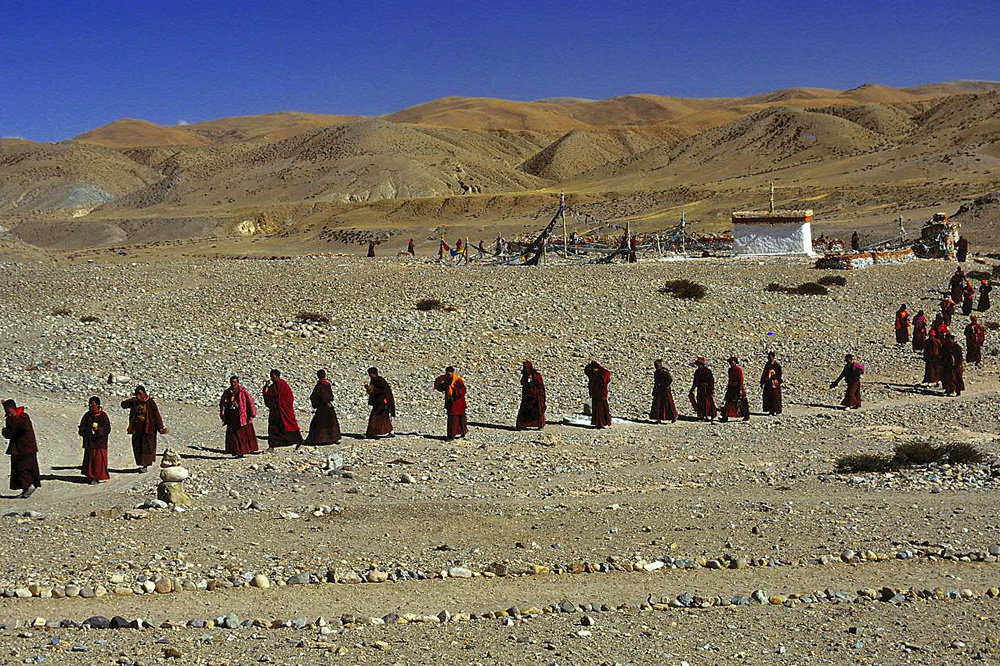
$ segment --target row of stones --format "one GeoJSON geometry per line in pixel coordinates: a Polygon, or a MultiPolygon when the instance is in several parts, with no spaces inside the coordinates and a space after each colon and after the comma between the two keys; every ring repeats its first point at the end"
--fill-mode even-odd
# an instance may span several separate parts
{"type": "MultiPolygon", "coordinates": [[[[479,572],[463,566],[454,566],[434,572],[401,569],[371,568],[363,571],[328,569],[325,573],[301,572],[277,581],[278,586],[330,583],[353,584],[435,579],[483,577],[488,578],[534,575],[627,572],[651,572],[659,570],[696,569],[701,568],[715,570],[786,566],[822,566],[837,562],[853,564],[894,560],[949,561],[994,563],[1000,560],[1000,545],[994,544],[986,550],[957,551],[947,546],[924,544],[891,553],[846,549],[838,556],[826,554],[805,560],[724,556],[717,558],[676,558],[668,556],[654,560],[626,560],[612,556],[600,563],[578,562],[566,564],[516,566],[496,561],[479,572]]],[[[124,596],[221,589],[248,586],[263,589],[272,587],[272,580],[263,573],[233,573],[228,579],[190,580],[162,576],[128,585],[120,573],[112,577],[110,588],[102,584],[86,586],[48,586],[34,583],[27,586],[3,589],[0,596],[8,598],[95,598],[109,595],[124,596]]]]}
{"type": "MultiPolygon", "coordinates": [[[[112,617],[94,616],[80,622],[69,619],[57,621],[39,617],[29,621],[14,621],[0,626],[4,629],[150,629],[214,628],[234,630],[255,628],[268,629],[316,629],[322,634],[331,634],[353,627],[369,625],[398,625],[416,623],[438,624],[451,622],[499,620],[506,626],[544,615],[552,614],[669,611],[675,609],[731,608],[749,606],[776,606],[792,608],[805,604],[866,604],[889,603],[897,605],[922,601],[977,600],[994,599],[1000,596],[1000,588],[992,586],[982,591],[965,589],[868,588],[852,593],[829,589],[793,594],[772,594],[758,588],[749,594],[728,597],[695,595],[687,591],[674,597],[655,598],[651,594],[644,601],[614,605],[591,602],[577,604],[567,600],[539,607],[509,608],[478,613],[441,611],[437,614],[389,613],[383,616],[362,617],[347,612],[338,618],[309,618],[301,615],[290,619],[242,619],[234,613],[207,619],[192,619],[182,622],[168,621],[158,624],[142,619],[129,619],[119,616],[112,617]]],[[[579,622],[585,626],[593,626],[597,621],[589,615],[584,615],[579,622]]]]}

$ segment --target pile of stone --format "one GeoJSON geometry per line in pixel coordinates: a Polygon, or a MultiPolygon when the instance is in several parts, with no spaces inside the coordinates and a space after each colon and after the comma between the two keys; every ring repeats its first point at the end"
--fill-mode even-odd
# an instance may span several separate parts
{"type": "Polygon", "coordinates": [[[168,448],[163,455],[160,476],[161,481],[158,487],[158,499],[170,505],[182,507],[187,507],[191,505],[190,497],[184,490],[183,483],[189,476],[188,470],[181,465],[181,457],[174,449],[168,448]]]}

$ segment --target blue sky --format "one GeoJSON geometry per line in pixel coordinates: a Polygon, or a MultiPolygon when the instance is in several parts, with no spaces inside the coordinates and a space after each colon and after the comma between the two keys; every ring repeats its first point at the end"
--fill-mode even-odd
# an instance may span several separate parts
{"type": "Polygon", "coordinates": [[[957,0],[882,2],[878,0],[723,2],[574,1],[488,2],[371,0],[367,2],[244,0],[126,0],[0,0],[0,135],[50,141],[63,139],[124,116],[166,124],[286,110],[375,115],[448,95],[533,99],[559,95],[599,98],[631,93],[651,93],[694,97],[739,96],[793,86],[849,88],[868,82],[899,86],[959,79],[1000,80],[1000,0],[957,0]]]}

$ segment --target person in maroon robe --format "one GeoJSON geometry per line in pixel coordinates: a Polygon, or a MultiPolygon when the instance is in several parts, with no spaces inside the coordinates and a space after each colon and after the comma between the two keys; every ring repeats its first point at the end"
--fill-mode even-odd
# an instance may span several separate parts
{"type": "Polygon", "coordinates": [[[376,245],[374,241],[370,241],[368,246],[367,255],[368,258],[375,258],[375,246],[376,245]]]}
{"type": "Polygon", "coordinates": [[[939,342],[943,340],[945,336],[949,333],[949,323],[946,322],[942,314],[936,315],[931,327],[931,334],[936,335],[938,338],[939,342]]]}
{"type": "Polygon", "coordinates": [[[941,304],[941,317],[945,326],[951,326],[956,308],[956,303],[951,296],[944,298],[941,304]]]}
{"type": "Polygon", "coordinates": [[[860,241],[860,237],[857,231],[853,231],[851,238],[851,247],[853,252],[858,252],[861,246],[860,241]]]}
{"type": "Polygon", "coordinates": [[[960,236],[956,244],[956,258],[959,263],[964,263],[967,259],[969,248],[969,243],[966,237],[960,236]]]}
{"type": "Polygon", "coordinates": [[[932,330],[924,345],[923,352],[923,358],[925,365],[923,383],[928,384],[937,384],[940,380],[940,361],[941,339],[937,333],[932,330]]]}
{"type": "Polygon", "coordinates": [[[111,430],[111,424],[106,412],[102,409],[100,397],[94,396],[89,399],[87,412],[82,416],[77,432],[82,439],[84,454],[81,470],[92,486],[105,481],[109,480],[108,463],[108,441],[111,430]]]}
{"type": "Polygon", "coordinates": [[[942,343],[940,355],[940,374],[942,387],[947,397],[954,394],[957,398],[965,388],[964,377],[964,360],[963,351],[955,340],[953,335],[949,334],[942,343]]]}
{"type": "Polygon", "coordinates": [[[654,380],[652,394],[652,403],[649,418],[659,424],[666,420],[674,423],[679,418],[672,391],[672,375],[663,365],[662,359],[656,359],[654,363],[654,380]]]}
{"type": "Polygon", "coordinates": [[[6,452],[11,458],[10,490],[22,490],[20,498],[29,498],[41,484],[37,455],[38,450],[36,438],[30,418],[22,406],[18,408],[14,400],[10,399],[2,403],[6,418],[5,425],[0,434],[10,441],[6,452]]]}
{"type": "Polygon", "coordinates": [[[532,362],[527,360],[523,362],[520,380],[521,386],[521,400],[516,420],[516,430],[524,430],[530,428],[542,429],[545,425],[546,401],[546,392],[543,378],[540,372],[534,369],[532,362]]]}
{"type": "Polygon", "coordinates": [[[368,397],[368,403],[371,409],[366,432],[366,438],[376,438],[386,436],[392,436],[393,427],[392,418],[396,416],[396,408],[391,387],[387,381],[379,373],[378,368],[370,367],[367,372],[370,381],[364,386],[368,397]]]}
{"type": "Polygon", "coordinates": [[[269,410],[268,427],[268,438],[269,448],[274,448],[292,446],[300,446],[303,442],[301,432],[294,412],[294,395],[288,383],[282,379],[280,371],[272,368],[269,380],[262,389],[264,401],[269,410]]]}
{"type": "Polygon", "coordinates": [[[782,367],[776,360],[776,352],[770,351],[767,355],[767,360],[762,371],[760,382],[762,393],[762,400],[763,410],[766,414],[773,415],[782,414],[782,367]]]}
{"type": "Polygon", "coordinates": [[[591,400],[591,420],[592,426],[599,429],[612,426],[612,421],[608,399],[608,392],[611,375],[610,371],[596,361],[591,361],[583,370],[588,379],[588,393],[591,400]]]}
{"type": "Polygon", "coordinates": [[[745,387],[745,377],[737,357],[733,356],[728,359],[728,379],[726,392],[724,398],[724,404],[720,420],[727,423],[730,418],[741,418],[745,421],[749,421],[750,417],[745,387]]]}
{"type": "Polygon", "coordinates": [[[971,280],[967,279],[963,290],[962,311],[963,315],[967,316],[971,315],[974,306],[976,290],[971,280]]]}
{"type": "Polygon", "coordinates": [[[966,277],[962,268],[958,267],[950,280],[949,287],[949,294],[951,299],[955,304],[959,304],[962,302],[966,277]]]}
{"type": "Polygon", "coordinates": [[[922,351],[927,337],[927,321],[926,316],[923,310],[919,310],[913,321],[912,349],[915,351],[922,351]]]}
{"type": "Polygon", "coordinates": [[[408,241],[407,248],[406,252],[411,256],[415,256],[415,250],[414,239],[410,238],[408,241]]]}
{"type": "Polygon", "coordinates": [[[689,399],[697,415],[700,420],[714,421],[717,415],[717,410],[714,398],[714,374],[708,366],[705,357],[699,357],[693,362],[696,368],[693,377],[692,384],[689,394],[689,399]]]}
{"type": "Polygon", "coordinates": [[[895,334],[897,344],[904,345],[909,342],[910,328],[910,314],[907,308],[906,304],[902,304],[896,314],[895,319],[895,334]]]}
{"type": "Polygon", "coordinates": [[[977,308],[981,313],[989,310],[991,305],[990,300],[990,294],[992,287],[987,279],[982,279],[980,283],[979,292],[979,300],[977,308]]]}
{"type": "Polygon", "coordinates": [[[979,323],[977,315],[970,316],[970,322],[967,326],[964,331],[966,342],[966,363],[982,364],[982,348],[985,342],[986,330],[984,326],[979,323]]]}
{"type": "Polygon", "coordinates": [[[157,434],[165,434],[169,431],[164,425],[156,403],[143,386],[139,385],[135,389],[133,397],[122,401],[121,408],[130,410],[127,431],[131,436],[132,447],[135,463],[142,473],[155,463],[157,452],[157,434]]]}
{"type": "Polygon", "coordinates": [[[317,382],[310,396],[310,401],[315,412],[310,424],[309,432],[304,444],[311,445],[337,444],[342,436],[338,417],[334,405],[334,396],[331,383],[326,377],[326,371],[320,368],[317,372],[317,382]]]}
{"type": "Polygon", "coordinates": [[[833,389],[839,384],[841,380],[845,380],[846,388],[845,395],[841,403],[845,409],[859,409],[862,403],[861,396],[861,378],[865,371],[864,366],[854,361],[851,354],[846,354],[844,360],[844,366],[839,376],[831,383],[830,388],[833,389]]]}
{"type": "Polygon", "coordinates": [[[220,399],[219,410],[220,419],[226,427],[225,449],[228,454],[241,458],[248,454],[258,452],[258,443],[253,420],[257,414],[255,402],[249,392],[240,383],[239,376],[230,376],[230,385],[223,393],[220,399]]]}
{"type": "Polygon", "coordinates": [[[435,390],[444,394],[444,405],[447,418],[447,439],[463,438],[468,434],[467,419],[467,389],[463,378],[457,374],[453,366],[448,366],[445,370],[445,374],[438,377],[434,383],[435,390]]]}

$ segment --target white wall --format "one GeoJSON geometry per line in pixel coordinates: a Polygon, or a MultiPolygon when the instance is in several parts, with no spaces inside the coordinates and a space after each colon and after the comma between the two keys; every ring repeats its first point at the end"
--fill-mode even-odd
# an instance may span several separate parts
{"type": "Polygon", "coordinates": [[[811,231],[811,223],[761,223],[745,224],[735,223],[733,227],[734,255],[813,255],[811,231]]]}

